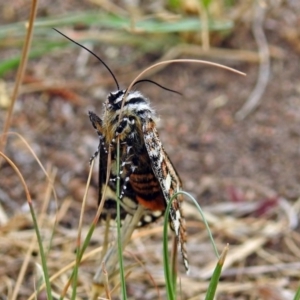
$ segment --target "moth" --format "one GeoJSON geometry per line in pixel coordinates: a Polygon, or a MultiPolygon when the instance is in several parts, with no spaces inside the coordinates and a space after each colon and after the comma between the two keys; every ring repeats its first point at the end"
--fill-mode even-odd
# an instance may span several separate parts
{"type": "MultiPolygon", "coordinates": [[[[114,74],[102,59],[87,48],[71,39],[55,29],[59,33],[79,46],[85,49],[99,60],[111,74],[117,86],[117,91],[110,93],[105,101],[101,118],[93,112],[89,112],[89,118],[99,137],[99,144],[98,149],[91,159],[92,160],[99,154],[99,200],[104,199],[104,208],[100,218],[105,219],[109,216],[114,219],[116,215],[117,200],[120,204],[121,219],[125,218],[127,214],[133,215],[139,204],[145,208],[144,215],[137,226],[144,226],[155,221],[165,213],[166,207],[174,195],[182,190],[182,184],[180,178],[162,145],[156,127],[156,113],[151,107],[148,99],[138,91],[121,90],[114,74]],[[117,140],[120,144],[120,158],[119,175],[117,171],[117,140]],[[117,196],[116,189],[117,177],[120,181],[121,191],[120,197],[117,196]],[[107,178],[108,164],[110,160],[109,178],[107,178]]],[[[189,266],[186,248],[186,227],[181,205],[183,198],[182,194],[177,194],[172,202],[169,214],[169,223],[171,228],[175,233],[181,252],[185,268],[189,271],[189,266]]],[[[151,80],[146,80],[159,85],[151,80]]]]}
{"type": "MultiPolygon", "coordinates": [[[[182,190],[182,184],[180,178],[162,145],[156,127],[156,114],[150,105],[149,100],[138,91],[129,91],[125,97],[126,90],[118,90],[109,94],[104,105],[103,114],[101,118],[93,112],[89,112],[89,117],[98,134],[100,141],[96,156],[99,152],[100,159],[99,166],[99,199],[101,199],[105,190],[104,200],[105,198],[104,208],[101,217],[105,219],[109,214],[112,218],[116,218],[116,201],[118,201],[116,193],[116,180],[119,175],[121,190],[120,198],[122,219],[128,214],[133,215],[138,205],[144,206],[145,212],[138,226],[143,226],[153,222],[163,215],[167,205],[174,194],[182,190]],[[120,143],[120,174],[117,174],[116,167],[116,142],[118,138],[120,143]],[[105,189],[109,148],[111,148],[110,154],[111,168],[107,187],[105,189]]],[[[186,228],[181,206],[182,195],[178,194],[172,202],[169,218],[170,227],[174,231],[179,243],[185,267],[187,271],[189,267],[185,244],[186,240],[186,228]]]]}

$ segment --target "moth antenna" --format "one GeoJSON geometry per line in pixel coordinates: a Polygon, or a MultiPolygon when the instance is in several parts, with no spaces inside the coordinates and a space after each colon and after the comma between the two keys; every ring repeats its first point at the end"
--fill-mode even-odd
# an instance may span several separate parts
{"type": "Polygon", "coordinates": [[[54,30],[63,36],[67,39],[79,46],[87,51],[99,60],[106,68],[112,76],[116,84],[117,88],[117,90],[120,90],[118,82],[115,76],[112,71],[104,61],[98,56],[93,52],[84,46],[75,41],[61,32],[55,28],[53,28],[54,30]]]}
{"type": "Polygon", "coordinates": [[[161,85],[156,82],[149,79],[142,79],[137,81],[132,85],[134,86],[139,83],[144,82],[149,82],[154,84],[165,90],[178,94],[182,96],[183,96],[183,94],[175,90],[170,89],[165,87],[161,85]]]}

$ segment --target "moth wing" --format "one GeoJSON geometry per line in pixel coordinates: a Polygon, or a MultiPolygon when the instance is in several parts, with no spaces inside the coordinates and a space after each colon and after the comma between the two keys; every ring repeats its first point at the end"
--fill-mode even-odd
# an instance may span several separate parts
{"type": "MultiPolygon", "coordinates": [[[[109,179],[117,176],[111,174],[116,174],[115,165],[113,158],[111,159],[110,164],[108,158],[109,154],[108,147],[105,143],[104,133],[103,126],[103,122],[94,112],[89,112],[89,117],[91,122],[93,126],[96,130],[98,134],[99,138],[99,144],[96,153],[92,156],[91,161],[97,156],[99,156],[98,181],[98,205],[100,205],[103,197],[103,193],[105,193],[103,210],[101,214],[100,219],[106,220],[108,216],[112,219],[115,219],[117,214],[117,204],[118,198],[116,192],[116,181],[109,180],[107,183],[107,178],[109,179]]],[[[122,205],[120,208],[121,219],[125,218],[128,212],[122,205]]],[[[127,201],[131,201],[131,203],[135,202],[131,199],[132,195],[126,195],[125,199],[128,197],[127,201]]]]}
{"type": "MultiPolygon", "coordinates": [[[[181,181],[176,171],[162,145],[154,121],[150,118],[144,122],[143,127],[142,127],[145,145],[151,162],[153,172],[160,184],[166,203],[168,204],[173,195],[182,189],[181,181]]],[[[182,194],[178,194],[173,201],[170,210],[170,214],[171,226],[174,231],[179,243],[185,267],[188,272],[189,266],[185,244],[186,242],[186,231],[185,222],[181,208],[182,194]]]]}
{"type": "Polygon", "coordinates": [[[104,140],[103,133],[102,120],[94,113],[90,111],[89,112],[89,117],[91,122],[93,126],[96,130],[98,134],[99,138],[99,143],[98,148],[96,152],[91,159],[91,160],[95,158],[96,156],[100,156],[99,157],[98,183],[99,187],[98,186],[99,191],[98,198],[98,204],[99,206],[102,196],[102,190],[104,187],[106,181],[107,165],[107,152],[104,146],[103,141],[104,140]]]}

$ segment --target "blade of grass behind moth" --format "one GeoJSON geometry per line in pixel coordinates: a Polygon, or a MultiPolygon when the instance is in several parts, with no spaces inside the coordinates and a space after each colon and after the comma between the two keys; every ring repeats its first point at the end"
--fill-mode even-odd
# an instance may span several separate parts
{"type": "Polygon", "coordinates": [[[107,271],[106,271],[104,261],[102,264],[104,265],[102,266],[104,277],[105,277],[104,286],[105,291],[107,299],[111,300],[111,293],[109,289],[109,280],[107,271]]]}
{"type": "MultiPolygon", "coordinates": [[[[141,218],[144,212],[143,206],[139,205],[136,211],[133,216],[127,214],[122,225],[121,232],[121,239],[123,250],[130,240],[132,234],[135,229],[138,222],[141,218]]],[[[103,260],[105,264],[105,268],[109,276],[109,279],[119,277],[120,271],[115,267],[118,266],[119,256],[119,248],[117,241],[111,245],[103,260]]],[[[95,275],[93,280],[94,286],[93,285],[94,290],[93,299],[98,299],[99,295],[103,291],[101,285],[103,285],[105,279],[103,275],[103,270],[102,265],[98,269],[95,275]]],[[[128,276],[126,274],[125,278],[128,276]]]]}
{"type": "Polygon", "coordinates": [[[177,270],[178,265],[177,261],[178,253],[178,245],[176,236],[173,236],[172,254],[172,261],[171,265],[172,269],[173,286],[176,286],[178,270],[177,270]]]}
{"type": "Polygon", "coordinates": [[[176,298],[176,286],[174,286],[174,281],[175,283],[176,285],[176,279],[174,280],[174,276],[172,276],[170,269],[169,261],[168,248],[168,236],[169,212],[172,204],[173,198],[174,200],[177,195],[177,193],[173,195],[173,196],[170,200],[166,208],[165,216],[164,216],[163,237],[163,256],[164,274],[166,282],[167,298],[169,300],[175,300],[176,298]]]}
{"type": "MultiPolygon", "coordinates": [[[[110,179],[111,163],[111,147],[109,147],[108,150],[108,158],[107,165],[106,180],[104,188],[98,209],[95,217],[93,222],[93,226],[96,226],[100,217],[102,211],[104,206],[105,200],[106,190],[108,185],[109,177],[110,179]]],[[[103,282],[103,277],[102,264],[97,270],[93,278],[93,282],[92,299],[97,299],[99,295],[99,287],[103,282]]],[[[107,264],[107,260],[106,260],[109,255],[109,253],[103,249],[107,246],[102,247],[101,261],[105,260],[107,264]]],[[[109,265],[109,268],[106,264],[106,272],[110,275],[111,269],[109,265]]],[[[100,156],[101,152],[99,152],[99,164],[101,161],[100,156]]],[[[113,268],[115,268],[116,262],[113,263],[113,268]]],[[[101,169],[99,165],[99,170],[101,169]]],[[[108,227],[107,230],[109,230],[108,227]]],[[[101,188],[100,186],[99,189],[101,188]]]]}
{"type": "Polygon", "coordinates": [[[123,250],[121,232],[121,227],[120,206],[120,142],[118,137],[117,142],[117,184],[116,188],[117,202],[117,237],[118,249],[119,263],[120,277],[121,287],[122,299],[125,300],[127,299],[126,285],[125,280],[124,268],[123,259],[123,250]]]}
{"type": "Polygon", "coordinates": [[[30,210],[38,242],[40,253],[43,271],[44,273],[45,282],[46,286],[47,296],[49,300],[52,300],[51,286],[50,283],[48,269],[46,261],[46,257],[44,251],[42,240],[34,210],[33,208],[32,201],[28,188],[24,179],[21,173],[17,167],[5,154],[0,151],[0,156],[2,156],[10,165],[16,173],[20,179],[25,191],[26,197],[30,210]]]}
{"type": "Polygon", "coordinates": [[[208,290],[206,294],[205,300],[214,300],[215,295],[218,283],[219,283],[219,280],[224,263],[229,247],[230,246],[226,245],[218,261],[209,284],[208,290]]]}
{"type": "Polygon", "coordinates": [[[105,230],[104,235],[103,248],[101,254],[100,261],[103,261],[104,257],[108,250],[109,240],[110,223],[111,219],[111,215],[109,214],[107,214],[107,217],[105,221],[105,230]]]}
{"type": "Polygon", "coordinates": [[[173,286],[174,280],[170,271],[168,253],[167,239],[168,221],[169,212],[172,201],[178,194],[182,194],[187,196],[188,197],[193,201],[202,217],[203,221],[205,225],[212,243],[214,251],[218,259],[220,258],[210,230],[201,208],[197,202],[195,198],[192,197],[189,193],[182,191],[179,192],[175,194],[174,194],[167,206],[165,216],[164,222],[163,247],[164,269],[168,299],[172,300],[175,299],[175,295],[174,291],[176,291],[174,284],[173,286]]]}
{"type": "MultiPolygon", "coordinates": [[[[111,164],[111,147],[109,147],[108,152],[107,170],[106,175],[106,180],[103,192],[102,191],[102,195],[99,206],[98,207],[96,215],[93,221],[93,225],[96,226],[98,222],[102,211],[104,206],[105,201],[105,197],[109,179],[110,178],[111,164]]],[[[100,158],[101,153],[100,150],[98,155],[99,165],[99,172],[98,176],[101,176],[100,171],[101,156],[100,158]]],[[[99,186],[99,189],[103,188],[99,186]]],[[[100,183],[100,180],[99,181],[100,183]]]]}
{"type": "Polygon", "coordinates": [[[220,255],[219,254],[216,246],[210,229],[206,219],[202,210],[196,199],[193,196],[186,192],[182,191],[178,192],[180,193],[187,196],[188,197],[193,201],[201,216],[207,231],[213,247],[216,256],[219,260],[220,255]]]}
{"type": "Polygon", "coordinates": [[[295,300],[300,300],[300,285],[296,293],[294,298],[292,299],[295,300]]]}

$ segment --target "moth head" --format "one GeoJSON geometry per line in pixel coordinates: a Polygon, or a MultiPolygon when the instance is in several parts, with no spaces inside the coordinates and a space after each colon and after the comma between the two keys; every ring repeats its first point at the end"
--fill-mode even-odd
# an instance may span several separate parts
{"type": "Polygon", "coordinates": [[[111,110],[116,111],[121,108],[123,97],[125,93],[125,90],[117,90],[116,92],[112,92],[108,95],[106,103],[106,108],[109,112],[111,110]]]}

